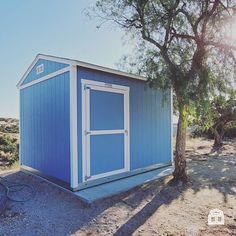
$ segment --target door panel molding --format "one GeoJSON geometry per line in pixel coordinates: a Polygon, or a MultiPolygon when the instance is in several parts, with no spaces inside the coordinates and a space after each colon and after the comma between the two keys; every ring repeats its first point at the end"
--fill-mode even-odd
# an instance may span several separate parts
{"type": "Polygon", "coordinates": [[[98,130],[88,131],[90,132],[86,135],[100,135],[115,134],[122,134],[122,133],[124,134],[128,131],[121,129],[123,130],[98,130]]]}
{"type": "Polygon", "coordinates": [[[89,180],[92,180],[112,175],[121,173],[130,170],[130,143],[129,120],[129,87],[107,83],[81,79],[82,99],[82,181],[85,182],[89,180]],[[90,130],[90,90],[94,90],[115,93],[123,94],[124,98],[124,129],[110,130],[90,130]],[[95,175],[91,177],[90,168],[90,135],[108,135],[110,134],[124,134],[124,168],[95,175]]]}

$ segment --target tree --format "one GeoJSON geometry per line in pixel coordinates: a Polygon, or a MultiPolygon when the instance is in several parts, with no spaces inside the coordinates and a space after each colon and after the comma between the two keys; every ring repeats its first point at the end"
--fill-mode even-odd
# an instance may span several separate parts
{"type": "Polygon", "coordinates": [[[186,133],[191,104],[207,97],[210,92],[217,86],[222,90],[226,87],[226,78],[232,78],[232,74],[235,73],[235,57],[234,53],[236,48],[231,39],[229,33],[230,22],[235,16],[236,4],[235,0],[219,1],[221,0],[202,0],[202,1],[190,0],[97,0],[95,8],[93,9],[103,22],[111,21],[120,27],[126,30],[136,41],[138,45],[138,53],[136,56],[136,65],[140,72],[148,77],[150,86],[157,87],[163,89],[172,87],[176,98],[179,117],[176,144],[174,180],[187,181],[185,152],[186,142],[186,133]]]}
{"type": "Polygon", "coordinates": [[[227,95],[229,96],[221,95],[216,96],[211,100],[205,101],[204,100],[202,105],[197,108],[197,119],[195,120],[195,124],[196,124],[206,131],[210,130],[214,136],[214,139],[213,150],[218,150],[222,147],[224,135],[229,125],[236,121],[236,92],[232,91],[227,95]]]}

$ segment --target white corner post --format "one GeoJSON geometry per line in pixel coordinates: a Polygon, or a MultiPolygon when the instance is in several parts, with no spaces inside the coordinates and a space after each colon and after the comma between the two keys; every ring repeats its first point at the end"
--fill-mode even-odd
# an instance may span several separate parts
{"type": "Polygon", "coordinates": [[[72,64],[70,67],[70,168],[71,178],[70,185],[72,189],[78,187],[78,152],[77,131],[77,66],[72,64]]]}
{"type": "Polygon", "coordinates": [[[19,106],[18,107],[19,111],[18,109],[19,113],[19,162],[20,168],[22,164],[22,160],[21,149],[22,151],[21,144],[22,144],[21,141],[21,137],[22,133],[21,128],[22,127],[21,122],[22,122],[21,117],[21,101],[20,103],[21,99],[21,90],[18,90],[18,102],[19,106]]]}

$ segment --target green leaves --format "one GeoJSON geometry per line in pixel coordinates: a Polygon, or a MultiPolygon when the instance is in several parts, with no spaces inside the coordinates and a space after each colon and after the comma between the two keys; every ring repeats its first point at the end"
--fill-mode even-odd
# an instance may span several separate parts
{"type": "Polygon", "coordinates": [[[217,90],[224,90],[224,84],[234,71],[235,64],[232,60],[233,55],[231,45],[235,41],[218,44],[221,42],[225,42],[224,33],[232,17],[230,9],[236,2],[236,1],[227,1],[227,5],[223,2],[207,0],[202,1],[188,0],[173,1],[169,0],[164,1],[160,0],[98,0],[94,10],[103,21],[111,21],[120,27],[127,29],[127,33],[137,41],[137,50],[135,54],[139,63],[130,63],[137,66],[137,71],[149,77],[150,85],[154,87],[165,88],[173,86],[175,92],[179,94],[179,90],[185,90],[186,99],[192,99],[201,98],[208,93],[212,86],[218,86],[217,90]]]}
{"type": "Polygon", "coordinates": [[[196,109],[196,116],[194,120],[194,123],[201,127],[202,129],[207,130],[219,124],[221,124],[222,127],[226,127],[228,125],[232,122],[236,122],[236,100],[235,91],[232,91],[227,94],[222,95],[218,95],[213,98],[210,100],[204,100],[199,103],[195,105],[196,109]]]}
{"type": "MultiPolygon", "coordinates": [[[[136,51],[124,61],[126,70],[142,74],[148,78],[149,86],[156,88],[166,89],[172,87],[176,98],[175,105],[179,113],[183,114],[186,119],[186,125],[196,119],[203,124],[207,128],[211,127],[217,118],[216,106],[219,110],[220,98],[216,102],[216,96],[223,92],[227,94],[231,85],[230,82],[236,75],[236,39],[226,38],[227,33],[235,17],[232,9],[235,9],[236,0],[221,1],[215,0],[206,0],[202,1],[188,0],[177,0],[179,1],[167,0],[99,0],[94,10],[102,20],[115,23],[119,27],[123,28],[132,40],[136,40],[136,51]]],[[[222,105],[227,107],[228,101],[222,105]]]]}
{"type": "Polygon", "coordinates": [[[2,151],[6,153],[14,153],[16,151],[17,147],[17,140],[15,139],[10,138],[8,135],[2,135],[4,136],[0,136],[0,151],[2,151]]]}

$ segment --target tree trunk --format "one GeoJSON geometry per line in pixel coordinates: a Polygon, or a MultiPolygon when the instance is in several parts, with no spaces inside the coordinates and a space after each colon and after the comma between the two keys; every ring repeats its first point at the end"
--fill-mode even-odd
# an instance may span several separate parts
{"type": "Polygon", "coordinates": [[[222,146],[223,142],[224,130],[218,131],[217,129],[213,129],[214,136],[214,140],[213,149],[220,149],[222,146]]]}
{"type": "Polygon", "coordinates": [[[184,114],[184,112],[182,108],[179,115],[177,132],[176,143],[175,162],[175,169],[173,174],[174,178],[174,181],[180,181],[185,182],[187,181],[186,166],[186,158],[185,154],[186,144],[187,122],[187,118],[184,114]]]}
{"type": "Polygon", "coordinates": [[[213,148],[216,148],[217,149],[221,147],[222,145],[222,139],[221,135],[217,134],[218,135],[214,135],[214,141],[213,148]]]}

